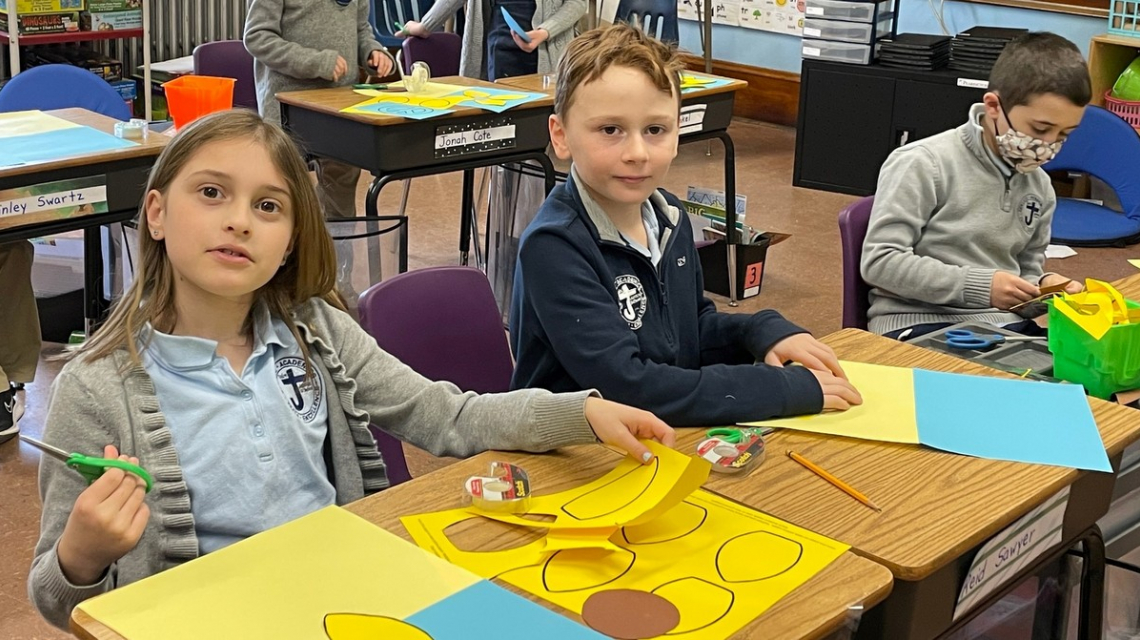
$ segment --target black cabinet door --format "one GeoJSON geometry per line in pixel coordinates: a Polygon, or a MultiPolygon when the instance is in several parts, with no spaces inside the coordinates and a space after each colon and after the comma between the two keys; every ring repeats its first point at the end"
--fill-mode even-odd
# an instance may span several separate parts
{"type": "Polygon", "coordinates": [[[802,72],[793,185],[867,196],[874,192],[880,167],[892,148],[891,134],[896,79],[852,71],[816,68],[805,62],[802,72]]]}
{"type": "Polygon", "coordinates": [[[981,101],[985,89],[961,87],[951,84],[899,80],[896,86],[894,100],[894,119],[891,150],[909,142],[930,136],[957,127],[966,121],[970,105],[981,101]]]}

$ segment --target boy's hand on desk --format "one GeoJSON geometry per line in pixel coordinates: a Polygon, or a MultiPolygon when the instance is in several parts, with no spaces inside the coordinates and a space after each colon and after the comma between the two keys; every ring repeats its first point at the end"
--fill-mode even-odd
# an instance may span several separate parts
{"type": "Polygon", "coordinates": [[[787,361],[798,363],[810,369],[829,372],[841,378],[847,378],[840,365],[837,357],[832,349],[809,334],[801,333],[783,339],[770,348],[764,359],[765,364],[780,367],[787,361]]]}
{"type": "MultiPolygon", "coordinates": [[[[88,585],[96,583],[108,567],[136,546],[144,531],[150,515],[149,508],[145,503],[145,482],[139,477],[116,468],[110,468],[79,495],[58,543],[57,551],[60,567],[66,578],[76,585],[88,585]]],[[[104,454],[105,458],[116,458],[138,464],[138,458],[119,455],[115,446],[107,445],[104,454]]]]}
{"type": "Polygon", "coordinates": [[[342,56],[338,55],[332,73],[332,78],[334,82],[340,80],[346,74],[348,69],[346,60],[342,56]]]}
{"type": "Polygon", "coordinates": [[[544,29],[537,29],[526,32],[530,39],[529,43],[520,38],[513,30],[511,33],[512,37],[518,47],[525,52],[529,53],[534,51],[544,42],[549,38],[549,33],[544,29]]]}
{"type": "Polygon", "coordinates": [[[368,65],[375,71],[375,75],[382,78],[391,74],[393,70],[393,65],[391,59],[384,53],[378,50],[374,50],[370,54],[368,61],[368,65]]]}
{"type": "Polygon", "coordinates": [[[1074,279],[1071,279],[1059,274],[1053,273],[1048,273],[1039,282],[1039,287],[1044,288],[1068,282],[1065,287],[1066,292],[1072,294],[1079,293],[1084,290],[1083,284],[1074,279]]]}
{"type": "Polygon", "coordinates": [[[604,443],[618,447],[647,464],[652,458],[652,453],[637,439],[642,438],[654,439],[671,448],[675,442],[675,435],[673,429],[649,412],[597,398],[591,397],[585,401],[585,416],[598,439],[604,443]]]}
{"type": "Polygon", "coordinates": [[[990,302],[993,307],[1005,310],[1038,297],[1040,293],[1038,287],[1014,274],[1002,271],[996,271],[991,284],[991,297],[990,302]]]}
{"type": "Polygon", "coordinates": [[[836,376],[829,372],[810,369],[811,373],[815,376],[821,387],[824,401],[823,410],[835,410],[844,411],[855,405],[860,405],[864,402],[861,395],[848,380],[836,376]]]}

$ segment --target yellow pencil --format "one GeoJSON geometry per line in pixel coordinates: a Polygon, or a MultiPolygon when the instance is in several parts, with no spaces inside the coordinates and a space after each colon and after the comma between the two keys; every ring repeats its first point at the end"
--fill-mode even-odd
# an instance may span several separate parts
{"type": "Polygon", "coordinates": [[[793,460],[819,476],[862,503],[878,512],[883,510],[873,503],[868,497],[803,457],[795,452],[789,450],[785,453],[793,460]]]}

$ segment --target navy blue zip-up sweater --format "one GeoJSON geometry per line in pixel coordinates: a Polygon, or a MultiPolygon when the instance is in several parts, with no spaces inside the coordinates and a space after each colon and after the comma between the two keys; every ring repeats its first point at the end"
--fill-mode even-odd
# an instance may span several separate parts
{"type": "Polygon", "coordinates": [[[651,411],[672,426],[705,426],[821,412],[823,404],[822,389],[813,375],[803,367],[774,367],[758,363],[776,342],[804,330],[770,309],[752,315],[718,313],[713,303],[703,295],[702,273],[691,230],[678,198],[660,189],[649,199],[660,221],[662,257],[657,268],[624,240],[610,219],[575,182],[573,172],[567,183],[556,187],[522,236],[510,314],[511,343],[517,360],[511,388],[541,387],[556,392],[596,388],[608,399],[651,411]]]}

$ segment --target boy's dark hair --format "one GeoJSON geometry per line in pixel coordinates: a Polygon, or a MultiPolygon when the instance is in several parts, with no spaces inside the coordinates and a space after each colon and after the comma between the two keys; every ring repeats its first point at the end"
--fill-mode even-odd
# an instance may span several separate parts
{"type": "Polygon", "coordinates": [[[680,72],[683,68],[675,47],[655,39],[629,24],[620,22],[583,33],[570,42],[560,59],[557,70],[557,85],[554,101],[554,113],[564,118],[578,88],[602,76],[606,70],[613,66],[625,66],[643,71],[658,89],[667,94],[674,93],[678,98],[678,109],[680,93],[680,72]]]}
{"type": "Polygon", "coordinates": [[[1015,38],[1006,46],[991,70],[988,88],[1000,96],[1003,107],[1008,110],[1027,103],[1036,96],[1044,94],[1054,94],[1064,97],[1077,106],[1084,107],[1091,101],[1091,83],[1087,65],[1077,46],[1065,38],[1049,32],[1031,32],[1015,38]]]}

